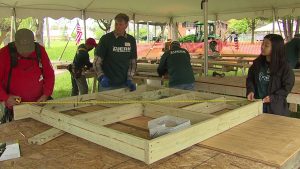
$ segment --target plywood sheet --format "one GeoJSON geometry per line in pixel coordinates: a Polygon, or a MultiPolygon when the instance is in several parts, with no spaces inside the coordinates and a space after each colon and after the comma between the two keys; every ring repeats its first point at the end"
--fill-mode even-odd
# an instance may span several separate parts
{"type": "MultiPolygon", "coordinates": [[[[69,168],[76,169],[88,168],[92,169],[105,168],[117,169],[124,168],[132,169],[133,168],[159,168],[204,168],[200,166],[209,166],[215,168],[235,168],[237,162],[239,165],[241,160],[246,167],[247,168],[274,169],[276,168],[270,166],[234,156],[225,154],[197,146],[194,146],[186,150],[173,155],[150,165],[144,163],[121,154],[98,145],[72,135],[66,134],[46,144],[40,146],[36,145],[31,145],[27,143],[27,139],[51,127],[31,119],[25,119],[5,124],[0,126],[1,133],[0,140],[11,140],[18,139],[21,147],[21,158],[0,162],[0,169],[12,169],[10,168],[22,169],[26,168],[61,169],[69,168]]],[[[244,166],[240,165],[242,169],[244,166]]]]}
{"type": "Polygon", "coordinates": [[[291,160],[298,154],[300,150],[300,120],[291,118],[266,114],[263,114],[242,124],[200,143],[200,145],[206,147],[223,152],[229,153],[238,156],[247,158],[277,167],[281,167],[288,164],[290,159],[291,160]]]}

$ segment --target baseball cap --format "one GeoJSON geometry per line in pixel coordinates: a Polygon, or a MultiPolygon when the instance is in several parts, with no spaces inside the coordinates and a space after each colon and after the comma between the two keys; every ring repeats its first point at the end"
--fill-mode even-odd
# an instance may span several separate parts
{"type": "Polygon", "coordinates": [[[96,47],[97,45],[96,41],[94,41],[96,40],[92,38],[88,38],[88,40],[87,38],[85,43],[88,45],[90,45],[96,47]]]}
{"type": "Polygon", "coordinates": [[[180,47],[180,43],[177,41],[172,41],[171,44],[171,48],[174,47],[180,47]]]}
{"type": "Polygon", "coordinates": [[[33,52],[35,50],[34,39],[34,35],[32,31],[28,29],[23,28],[18,30],[17,31],[15,35],[15,43],[18,53],[24,53],[33,52]]]}

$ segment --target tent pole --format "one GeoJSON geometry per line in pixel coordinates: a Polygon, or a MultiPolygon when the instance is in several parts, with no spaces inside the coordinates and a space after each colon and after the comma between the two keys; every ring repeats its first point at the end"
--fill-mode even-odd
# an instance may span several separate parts
{"type": "Polygon", "coordinates": [[[147,20],[147,43],[151,42],[150,41],[150,33],[149,26],[149,22],[147,20]]]}
{"type": "Polygon", "coordinates": [[[127,29],[126,31],[129,35],[130,27],[129,29],[130,25],[130,21],[129,19],[127,29]]]}
{"type": "Polygon", "coordinates": [[[49,19],[50,18],[46,17],[46,23],[47,37],[47,43],[48,41],[47,45],[49,49],[50,47],[50,36],[49,23],[49,19]]]}
{"type": "Polygon", "coordinates": [[[276,18],[275,14],[275,10],[273,7],[272,12],[272,16],[273,14],[272,20],[273,18],[272,30],[273,35],[275,32],[275,26],[276,18]]]}
{"type": "Polygon", "coordinates": [[[85,42],[87,38],[86,33],[86,29],[87,31],[86,26],[86,14],[85,10],[82,10],[82,18],[83,22],[84,34],[84,38],[85,42]]]}
{"type": "Polygon", "coordinates": [[[16,26],[16,12],[15,8],[12,8],[11,24],[10,41],[11,42],[15,40],[16,26]]]}
{"type": "Polygon", "coordinates": [[[154,29],[154,35],[157,39],[156,33],[157,35],[156,28],[156,24],[155,22],[154,29]]]}
{"type": "Polygon", "coordinates": [[[178,23],[173,21],[172,26],[173,30],[172,28],[172,39],[177,41],[178,39],[178,31],[179,33],[178,27],[178,23]]]}
{"type": "Polygon", "coordinates": [[[137,23],[137,31],[136,38],[138,44],[139,42],[139,23],[137,23]]]}
{"type": "MultiPolygon", "coordinates": [[[[136,33],[135,22],[136,24],[135,18],[135,14],[133,14],[133,35],[135,39],[136,37],[136,33]]],[[[129,25],[128,24],[128,26],[129,26],[129,25]]]]}
{"type": "Polygon", "coordinates": [[[168,35],[169,33],[169,39],[174,40],[172,39],[173,37],[173,17],[171,17],[169,23],[169,28],[168,33],[169,31],[168,35]]]}
{"type": "Polygon", "coordinates": [[[202,0],[201,5],[202,9],[204,9],[204,75],[207,76],[208,76],[208,0],[202,0]]]}

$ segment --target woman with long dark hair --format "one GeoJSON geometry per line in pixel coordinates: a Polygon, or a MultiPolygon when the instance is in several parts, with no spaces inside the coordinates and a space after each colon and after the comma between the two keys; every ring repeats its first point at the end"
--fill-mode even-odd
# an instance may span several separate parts
{"type": "Polygon", "coordinates": [[[275,34],[269,34],[264,37],[263,42],[261,46],[261,53],[259,57],[253,61],[253,65],[249,68],[248,75],[246,83],[247,91],[247,100],[253,101],[256,99],[263,99],[263,112],[268,113],[286,116],[289,116],[289,112],[287,103],[286,98],[292,89],[293,88],[295,79],[294,74],[287,62],[286,55],[285,57],[284,42],[282,36],[275,34]]]}

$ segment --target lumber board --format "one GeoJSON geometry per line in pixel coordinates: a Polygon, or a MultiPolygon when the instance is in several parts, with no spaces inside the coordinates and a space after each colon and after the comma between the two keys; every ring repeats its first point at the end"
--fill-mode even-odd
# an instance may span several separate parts
{"type": "Polygon", "coordinates": [[[95,100],[96,95],[94,92],[93,94],[89,94],[74,96],[65,98],[61,98],[53,100],[49,100],[48,102],[59,102],[63,103],[64,102],[68,102],[71,104],[59,104],[61,103],[54,104],[47,104],[42,107],[52,110],[59,111],[64,111],[78,108],[82,107],[86,107],[94,104],[79,104],[79,102],[86,102],[90,101],[95,100]]]}
{"type": "MultiPolygon", "coordinates": [[[[91,123],[93,123],[99,125],[105,125],[132,118],[143,115],[142,114],[142,105],[140,104],[131,104],[133,105],[129,105],[112,108],[103,110],[96,110],[92,112],[84,114],[80,114],[73,117],[75,118],[82,119],[91,123]]],[[[28,139],[28,142],[32,144],[36,144],[41,145],[46,143],[60,136],[65,133],[65,132],[56,128],[51,128],[35,136],[28,139]]]]}
{"type": "Polygon", "coordinates": [[[125,125],[133,127],[141,130],[148,131],[149,131],[148,126],[148,121],[152,120],[153,118],[148,117],[144,116],[140,116],[138,117],[137,117],[121,121],[118,123],[125,125]]]}
{"type": "Polygon", "coordinates": [[[85,139],[108,148],[142,161],[146,160],[145,153],[146,149],[145,147],[147,142],[143,139],[124,133],[104,127],[90,123],[81,119],[76,118],[49,110],[36,106],[31,105],[27,105],[31,112],[30,117],[34,119],[50,125],[69,133],[85,139]]]}
{"type": "MultiPolygon", "coordinates": [[[[227,61],[220,61],[208,60],[208,64],[214,65],[227,66],[231,66],[244,68],[248,68],[252,65],[250,64],[242,63],[238,63],[227,61]]],[[[193,58],[192,57],[191,62],[194,63],[204,64],[204,60],[203,59],[193,58]]]]}
{"type": "Polygon", "coordinates": [[[227,108],[226,99],[225,97],[221,97],[217,98],[210,100],[212,102],[206,102],[195,104],[188,106],[183,107],[182,109],[193,111],[200,113],[205,113],[209,114],[220,111],[226,108],[227,108]],[[214,102],[214,100],[216,101],[218,102],[214,102]]]}
{"type": "Polygon", "coordinates": [[[127,96],[129,94],[133,95],[137,95],[148,91],[151,91],[160,89],[160,87],[158,87],[147,85],[141,85],[136,88],[138,89],[132,92],[130,92],[128,88],[124,88],[118,89],[107,91],[100,92],[99,94],[112,96],[119,97],[127,96]]]}
{"type": "MultiPolygon", "coordinates": [[[[213,94],[209,93],[189,91],[190,92],[181,94],[175,96],[162,99],[159,100],[162,101],[169,101],[176,100],[180,101],[193,100],[204,100],[202,101],[214,99],[220,96],[220,95],[213,94]]],[[[179,108],[191,105],[195,103],[186,102],[180,102],[176,103],[162,103],[161,105],[174,107],[179,108]]]]}
{"type": "Polygon", "coordinates": [[[214,93],[228,95],[232,96],[245,97],[246,95],[246,89],[245,87],[231,86],[226,86],[226,84],[212,84],[208,83],[196,82],[195,85],[195,90],[200,91],[202,91],[214,93]]]}
{"type": "Polygon", "coordinates": [[[19,106],[15,106],[13,107],[14,111],[14,120],[18,120],[28,118],[30,118],[30,111],[27,107],[27,105],[17,105],[19,106]]]}
{"type": "Polygon", "coordinates": [[[258,57],[258,55],[254,54],[238,54],[240,53],[236,54],[230,54],[232,53],[228,54],[221,54],[221,57],[229,57],[242,58],[246,58],[244,57],[249,58],[253,58],[254,59],[258,57]]]}
{"type": "Polygon", "coordinates": [[[149,153],[150,151],[149,159],[149,163],[151,163],[175,153],[188,147],[194,144],[196,144],[215,135],[225,131],[252,118],[257,116],[262,113],[261,107],[263,102],[257,101],[248,105],[231,111],[211,119],[206,120],[201,123],[196,124],[189,128],[182,130],[182,132],[176,132],[151,140],[149,144],[149,153]]]}
{"type": "Polygon", "coordinates": [[[298,110],[298,105],[293,103],[290,103],[289,106],[289,111],[293,112],[297,112],[298,110]]]}
{"type": "Polygon", "coordinates": [[[194,112],[186,110],[167,107],[159,105],[151,104],[145,104],[145,109],[143,115],[149,117],[153,118],[157,118],[166,115],[171,115],[177,117],[188,119],[190,120],[192,124],[195,124],[209,119],[214,117],[215,116],[205,114],[201,114],[194,112]]]}
{"type": "Polygon", "coordinates": [[[148,140],[150,139],[149,134],[149,132],[144,130],[142,130],[138,128],[131,126],[120,123],[115,123],[113,124],[107,125],[104,127],[108,127],[108,128],[116,130],[122,132],[138,137],[148,140]]]}
{"type": "Polygon", "coordinates": [[[186,91],[182,90],[167,88],[161,88],[161,89],[150,91],[143,92],[138,94],[134,93],[131,93],[126,95],[122,97],[125,101],[127,99],[144,100],[159,100],[165,98],[170,97],[181,94],[190,92],[191,91],[186,91]]]}
{"type": "Polygon", "coordinates": [[[28,138],[28,142],[29,144],[33,144],[42,145],[60,136],[64,134],[65,132],[56,128],[51,128],[47,130],[34,136],[30,138],[28,138]]]}

